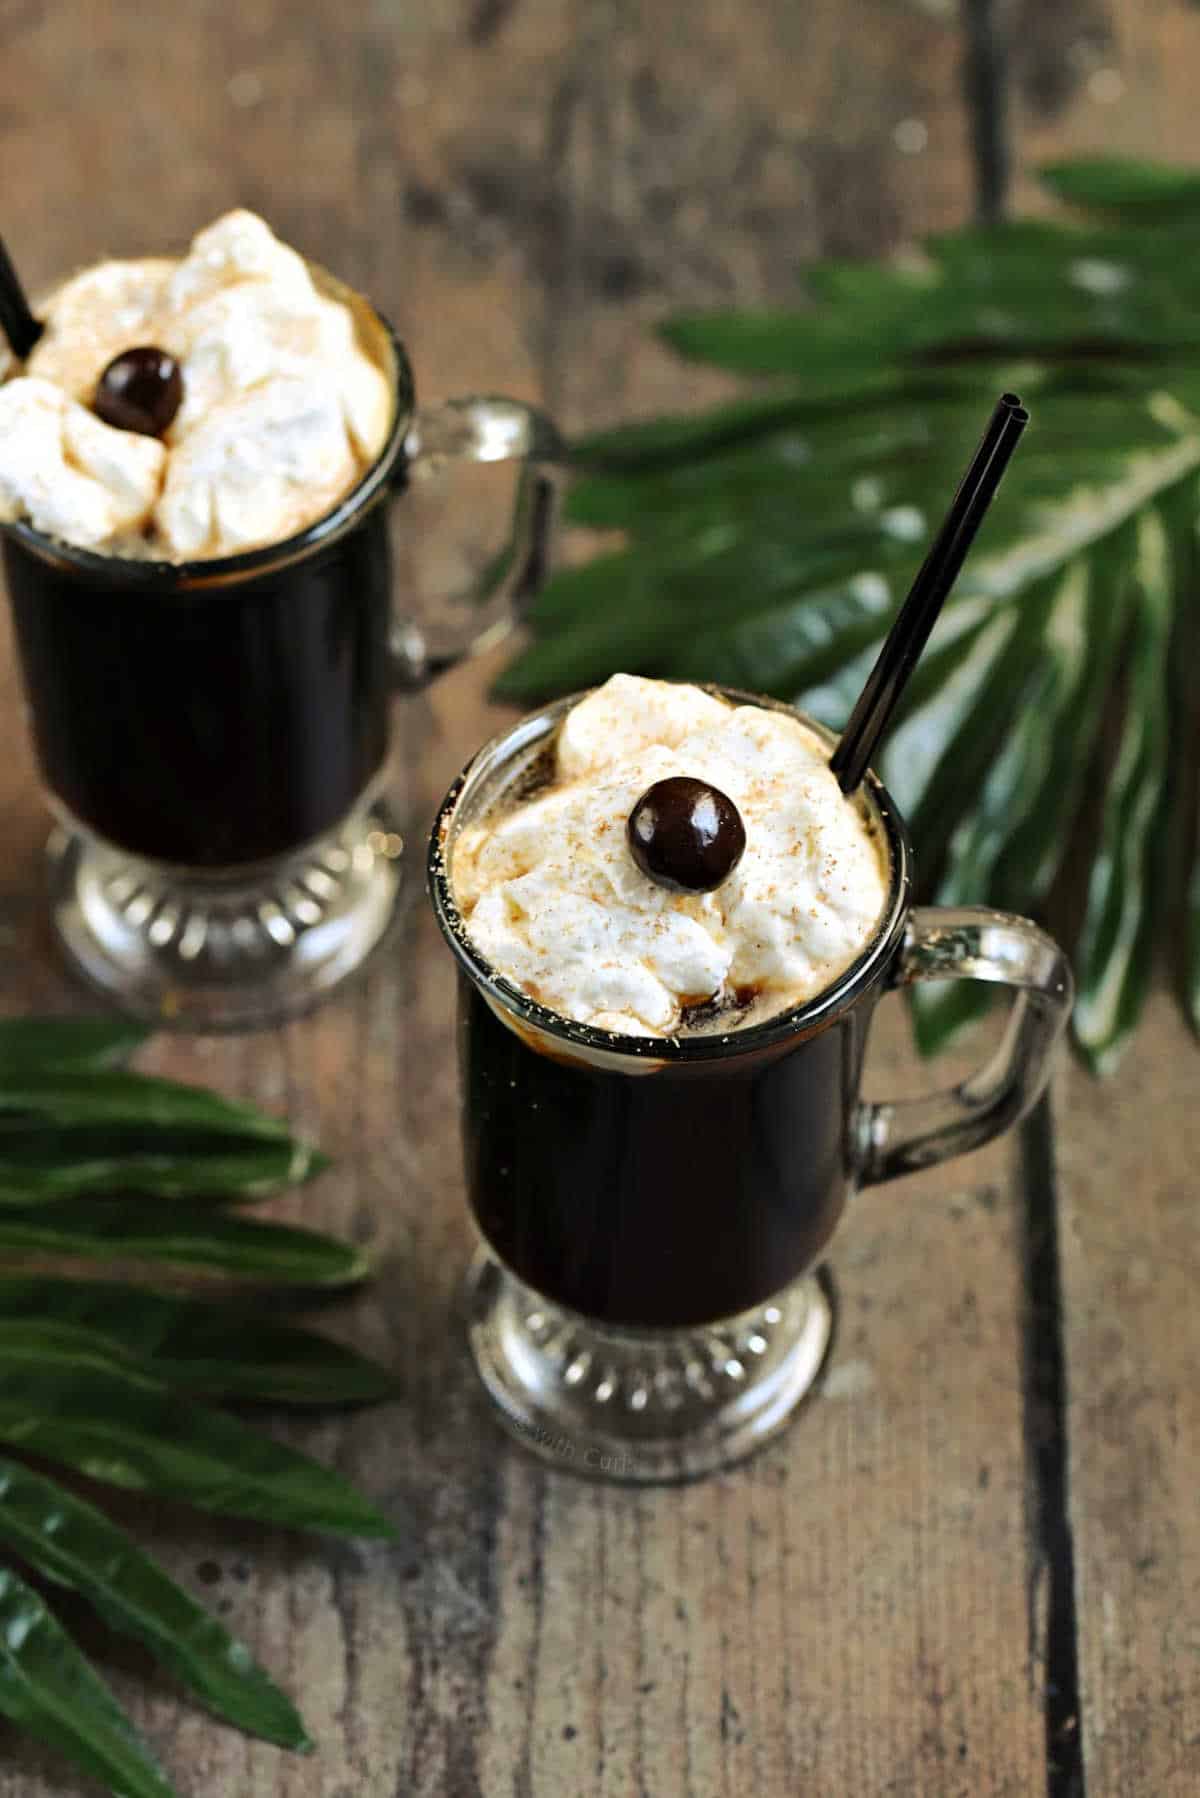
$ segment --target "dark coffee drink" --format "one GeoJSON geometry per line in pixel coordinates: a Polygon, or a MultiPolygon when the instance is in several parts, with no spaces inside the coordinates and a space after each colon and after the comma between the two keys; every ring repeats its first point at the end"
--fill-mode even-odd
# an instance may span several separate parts
{"type": "Polygon", "coordinates": [[[174,584],[174,590],[146,591],[137,578],[150,570],[103,563],[62,565],[54,548],[17,533],[4,536],[4,566],[39,761],[48,789],[69,817],[119,847],[156,861],[199,869],[249,865],[313,841],[344,818],[381,769],[388,743],[389,675],[387,645],[392,599],[386,515],[376,508],[328,546],[295,563],[229,584],[174,584]]]}
{"type": "Polygon", "coordinates": [[[311,844],[343,821],[378,776],[387,750],[391,576],[386,518],[375,504],[354,504],[356,488],[382,499],[398,468],[411,393],[400,350],[368,304],[280,243],[260,218],[234,211],[197,236],[186,258],[101,263],[64,283],[42,308],[46,327],[27,363],[0,385],[0,516],[14,527],[4,533],[4,564],[39,762],[60,811],[111,845],[152,861],[196,870],[241,868],[311,844]],[[353,528],[334,529],[339,501],[353,528]]]}
{"type": "Polygon", "coordinates": [[[701,690],[618,676],[569,711],[553,743],[513,768],[508,786],[454,844],[452,881],[470,940],[525,993],[592,1030],[635,1038],[644,1059],[614,1067],[522,1038],[469,983],[463,994],[461,1040],[469,1192],[482,1232],[506,1266],[537,1291],[595,1319],[622,1325],[681,1326],[708,1322],[758,1306],[810,1267],[837,1224],[853,1162],[853,1108],[871,1005],[846,1011],[798,1055],[794,1039],[739,1055],[721,1053],[739,1034],[827,988],[870,943],[888,892],[871,812],[838,792],[823,744],[786,711],[734,705],[701,690]],[[654,1039],[707,1044],[703,1061],[655,1060],[654,1039]]]}
{"type": "Polygon", "coordinates": [[[469,984],[462,994],[460,1045],[467,1189],[480,1230],[502,1262],[530,1287],[558,1303],[604,1323],[661,1327],[704,1324],[760,1306],[812,1266],[832,1234],[843,1207],[855,1155],[851,1129],[871,1005],[850,1010],[799,1049],[793,1040],[752,1055],[687,1065],[660,1065],[640,1076],[533,1051],[469,984]]]}

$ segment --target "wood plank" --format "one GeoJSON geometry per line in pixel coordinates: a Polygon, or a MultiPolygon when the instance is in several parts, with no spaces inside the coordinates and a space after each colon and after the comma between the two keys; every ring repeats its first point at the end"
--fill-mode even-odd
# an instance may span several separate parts
{"type": "MultiPolygon", "coordinates": [[[[688,1491],[638,1493],[590,1488],[530,1462],[491,1425],[450,1319],[469,1240],[453,1138],[452,972],[412,879],[394,941],[353,989],[287,1030],[225,1041],[161,1039],[146,1063],[287,1108],[339,1157],[334,1172],[276,1209],[371,1239],[381,1276],[338,1326],[404,1371],[405,1397],[384,1411],[280,1430],[330,1458],[380,1498],[402,1528],[397,1549],[315,1546],[148,1507],[130,1509],[181,1576],[212,1599],[301,1697],[322,1751],[308,1762],[239,1740],[119,1666],[116,1684],[187,1792],[279,1798],[653,1793],[656,1798],[745,1792],[1024,1795],[1042,1787],[1043,1626],[1026,1494],[1022,1224],[1009,1151],[863,1197],[835,1247],[841,1326],[827,1388],[786,1440],[748,1467],[688,1491]]],[[[669,359],[646,330],[669,307],[786,297],[803,257],[870,250],[960,218],[970,205],[957,81],[958,32],[941,8],[862,0],[742,8],[664,0],[643,18],[617,2],[344,0],[335,11],[252,0],[237,9],[183,8],[187,25],[149,41],[132,0],[73,17],[33,1],[2,15],[5,231],[35,282],[108,248],[158,247],[164,219],[180,239],[226,204],[255,203],[308,251],[374,292],[411,338],[425,395],[497,386],[553,406],[572,428],[705,399],[726,384],[669,359]],[[57,122],[53,195],[44,174],[46,118],[57,122]],[[136,83],[139,114],[124,132],[112,128],[136,83]]],[[[19,851],[1,894],[6,1007],[76,999],[51,962],[39,921],[32,775],[9,684],[0,817],[19,851]]],[[[453,771],[504,714],[483,703],[484,670],[469,670],[400,714],[396,761],[415,835],[453,771]]],[[[426,529],[458,526],[454,501],[425,496],[397,532],[407,575],[453,576],[468,551],[427,548],[426,529]]],[[[44,1798],[75,1789],[59,1766],[20,1748],[0,1772],[0,1798],[44,1798]]],[[[871,1085],[890,1093],[917,1080],[898,1016],[882,1020],[871,1085]]]]}
{"type": "Polygon", "coordinates": [[[1073,1068],[1060,1086],[1058,1144],[1062,1267],[1070,1428],[1069,1499],[1075,1558],[1084,1754],[1089,1793],[1146,1792],[1176,1798],[1195,1792],[1200,1754],[1200,1328],[1195,1297],[1200,1268],[1195,1222],[1195,1170],[1200,1160],[1200,1119],[1196,1114],[1197,1050],[1170,994],[1156,994],[1137,1044],[1115,1079],[1100,1085],[1073,1068]]]}
{"type": "MultiPolygon", "coordinates": [[[[1157,1794],[1177,1798],[1196,1791],[1200,1757],[1200,1511],[1195,1500],[1200,1477],[1200,1326],[1194,1296],[1200,1264],[1191,1205],[1200,1135],[1194,1112],[1198,1053],[1170,994],[1157,993],[1119,1075],[1099,1084],[1072,1065],[1060,1080],[1055,1105],[1057,1180],[1045,1183],[1039,1202],[1058,1207],[1057,1246],[1067,1407],[1065,1515],[1074,1567],[1074,1617],[1084,1778],[1088,1794],[1157,1794]]],[[[1200,157],[1200,125],[1192,99],[1200,51],[1200,15],[1189,6],[1122,0],[1102,10],[1076,0],[1066,7],[1037,10],[1042,44],[1023,65],[1027,100],[1037,94],[1037,69],[1053,83],[1049,39],[1058,42],[1060,71],[1071,71],[1074,104],[1025,115],[1025,163],[1085,151],[1148,156],[1186,163],[1200,157]]],[[[1038,203],[1029,178],[1017,188],[1020,203],[1038,203]]]]}

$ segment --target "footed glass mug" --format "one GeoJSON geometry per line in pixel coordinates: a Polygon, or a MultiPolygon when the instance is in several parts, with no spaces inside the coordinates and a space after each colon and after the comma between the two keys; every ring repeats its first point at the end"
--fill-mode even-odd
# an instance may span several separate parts
{"type": "MultiPolygon", "coordinates": [[[[1071,972],[1059,947],[1029,920],[981,908],[918,908],[911,906],[911,854],[904,825],[880,780],[868,774],[863,798],[889,867],[889,897],[872,941],[834,984],[799,1008],[726,1033],[648,1039],[596,1030],[543,1008],[495,973],[473,945],[453,898],[455,837],[513,787],[551,741],[571,698],[531,716],[479,752],[445,799],[432,836],[428,881],[438,922],[459,966],[462,1123],[468,1198],[484,1241],[468,1282],[470,1342],[477,1368],[504,1421],[530,1447],[560,1468],[639,1483],[698,1476],[742,1457],[778,1432],[815,1381],[831,1337],[831,1306],[813,1271],[853,1191],[974,1149],[1020,1120],[1043,1090],[1072,999],[1071,972]],[[875,1002],[889,988],[945,977],[981,978],[1018,989],[1006,1036],[992,1060],[962,1085],[927,1099],[876,1105],[859,1098],[864,1052],[875,1002]]],[[[775,703],[714,687],[739,703],[775,703]]],[[[833,747],[833,735],[804,718],[833,747]]]]}
{"type": "Polygon", "coordinates": [[[546,564],[560,442],[550,421],[516,401],[485,396],[416,409],[409,361],[395,333],[362,297],[314,267],[319,286],[352,307],[360,332],[392,384],[395,416],[379,458],[335,510],[287,541],[238,555],[181,565],[107,557],[49,539],[24,523],[0,527],[4,565],[36,754],[57,825],[50,847],[51,910],[56,935],[74,967],[121,1007],[155,1021],[209,1029],[257,1025],[304,1009],[361,963],[388,925],[398,887],[400,842],[384,796],[390,703],[501,633],[540,583],[546,564]],[[441,642],[395,613],[386,500],[447,463],[511,461],[521,465],[511,537],[476,591],[448,610],[441,642]]]}

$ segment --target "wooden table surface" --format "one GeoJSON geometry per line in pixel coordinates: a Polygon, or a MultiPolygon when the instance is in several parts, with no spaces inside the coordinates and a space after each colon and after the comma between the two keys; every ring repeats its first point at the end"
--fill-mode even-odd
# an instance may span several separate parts
{"type": "MultiPolygon", "coordinates": [[[[335,1170],[277,1208],[372,1242],[380,1273],[343,1328],[402,1373],[400,1403],[293,1432],[374,1494],[400,1526],[396,1547],[339,1547],[143,1508],[149,1538],[299,1695],[320,1749],[305,1761],[244,1740],[118,1667],[113,1680],[190,1798],[575,1798],[726,1798],[730,1795],[1178,1798],[1200,1791],[1200,1327],[1194,1212],[1199,1054],[1162,994],[1118,1080],[1101,1086],[1064,1063],[1047,1117],[1014,1141],[859,1199],[833,1247],[841,1327],[822,1393],[787,1437],[738,1471],[685,1490],[600,1489],[546,1469],[506,1442],[477,1392],[453,1313],[470,1238],[453,1135],[452,972],[422,903],[415,854],[396,932],[364,976],[308,1020],[248,1038],[157,1040],[144,1064],[286,1109],[337,1155],[335,1170]]],[[[240,201],[380,302],[406,333],[426,398],[483,387],[544,403],[572,430],[712,396],[723,381],[679,366],[646,330],[670,306],[785,297],[797,263],[820,250],[862,254],[966,217],[974,191],[954,0],[654,0],[338,0],[184,0],[152,25],[134,0],[80,7],[0,0],[0,223],[33,284],[106,251],[156,251],[240,201]]],[[[1200,11],[1180,0],[1011,0],[1010,122],[1022,167],[1063,148],[1101,147],[1195,159],[1200,151],[1200,11]]],[[[45,824],[6,648],[0,796],[0,995],[5,1010],[87,1004],[57,968],[42,921],[38,865],[45,824]]],[[[487,669],[471,668],[397,713],[397,785],[417,844],[437,798],[472,747],[508,715],[485,702],[487,669]]],[[[404,580],[446,578],[462,554],[463,505],[432,499],[397,528],[404,580]]],[[[60,1764],[0,1736],[0,1798],[83,1792],[60,1764]]],[[[899,1014],[881,1019],[868,1084],[878,1094],[950,1077],[916,1067],[899,1014]]],[[[1038,203],[1027,173],[1014,199],[1038,203]]]]}

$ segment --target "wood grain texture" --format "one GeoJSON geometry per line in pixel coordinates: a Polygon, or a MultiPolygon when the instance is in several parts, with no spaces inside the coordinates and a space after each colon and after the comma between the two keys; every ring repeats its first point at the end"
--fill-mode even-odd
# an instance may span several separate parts
{"type": "Polygon", "coordinates": [[[1195,1211],[1200,1122],[1196,1109],[1197,1052],[1168,993],[1153,999],[1145,1043],[1116,1083],[1101,1089],[1073,1069],[1061,1085],[1060,1108],[1068,1123],[1059,1140],[1060,1210],[1071,1436],[1069,1487],[1077,1577],[1083,1738],[1089,1793],[1152,1793],[1177,1798],[1196,1792],[1200,1757],[1200,1331],[1195,1296],[1200,1267],[1195,1211]]]}
{"type": "MultiPolygon", "coordinates": [[[[1200,1461],[1200,1317],[1194,1299],[1200,1264],[1194,1209],[1199,1134],[1194,1109],[1200,1061],[1170,996],[1158,993],[1118,1079],[1099,1086],[1072,1066],[1059,1083],[1056,1107],[1058,1180],[1040,1196],[1058,1207],[1061,1319],[1067,1398],[1067,1511],[1074,1561],[1080,1729],[1087,1798],[1184,1798],[1200,1785],[1200,1461]]],[[[1200,160],[1200,122],[1191,98],[1200,64],[1200,10],[1171,0],[1101,6],[1073,0],[1067,6],[1039,9],[1045,43],[1056,33],[1062,56],[1036,76],[1037,51],[1025,55],[1023,144],[1028,168],[1044,157],[1092,149],[1185,162],[1200,160]],[[1048,79],[1057,65],[1061,90],[1048,79]]],[[[1027,176],[1019,199],[1038,204],[1027,176]]]]}
{"type": "MultiPolygon", "coordinates": [[[[1008,1147],[861,1199],[834,1247],[840,1328],[825,1389],[787,1438],[745,1468],[690,1490],[641,1493],[593,1488],[534,1463],[499,1435],[471,1378],[454,1308],[470,1240],[453,1137],[452,972],[421,901],[415,853],[395,933],[364,976],[310,1019],[250,1038],[158,1040],[144,1064],[285,1109],[338,1157],[331,1173],[275,1209],[372,1242],[380,1277],[333,1325],[402,1371],[404,1397],[387,1409],[279,1429],[355,1477],[400,1525],[396,1548],[313,1544],[121,1501],[166,1560],[244,1635],[300,1698],[320,1753],[300,1761],[222,1731],[109,1644],[100,1656],[188,1798],[627,1798],[1021,1797],[1045,1790],[1046,1583],[1032,1482],[1024,1198],[1008,1147]]],[[[958,220],[971,210],[954,8],[934,0],[626,4],[619,0],[362,0],[180,4],[170,31],[150,33],[132,0],[85,9],[0,0],[0,146],[5,234],[34,285],[104,251],[160,248],[240,200],[380,302],[410,339],[423,396],[498,388],[551,406],[571,429],[706,400],[726,384],[668,358],[646,328],[669,307],[784,298],[807,256],[871,251],[958,220]]],[[[1185,1793],[1196,1751],[1196,1325],[1186,1183],[1196,1144],[1183,1128],[1193,1064],[1163,1006],[1118,1099],[1072,1073],[1058,1110],[1063,1151],[1063,1253],[1084,1732],[1091,1795],[1185,1793]],[[1162,1180],[1144,1168],[1145,1118],[1153,1100],[1156,1137],[1180,1143],[1162,1180]]],[[[1198,16],[1181,5],[1024,2],[1011,8],[1023,147],[1194,147],[1198,16]]],[[[0,762],[0,997],[6,1011],[87,1003],[57,970],[40,917],[38,854],[44,827],[7,643],[0,660],[4,755],[0,762]]],[[[508,714],[485,703],[487,669],[474,668],[397,713],[395,785],[415,843],[456,767],[508,714]]],[[[452,580],[477,555],[460,496],[409,497],[395,532],[403,588],[452,580]]],[[[83,1794],[61,1765],[0,1734],[0,1798],[83,1794]]],[[[885,1012],[873,1049],[870,1085],[881,1095],[919,1084],[900,1016],[885,1012]]]]}

